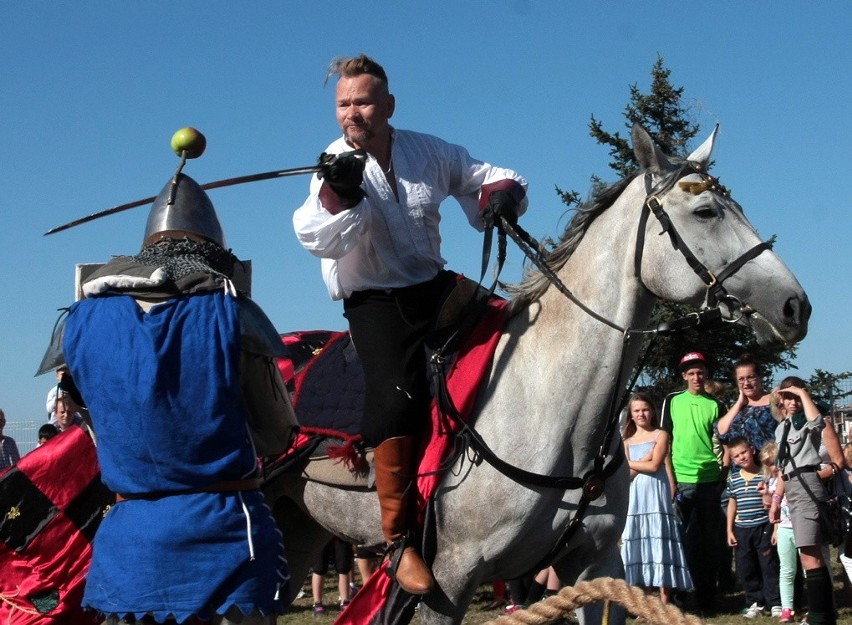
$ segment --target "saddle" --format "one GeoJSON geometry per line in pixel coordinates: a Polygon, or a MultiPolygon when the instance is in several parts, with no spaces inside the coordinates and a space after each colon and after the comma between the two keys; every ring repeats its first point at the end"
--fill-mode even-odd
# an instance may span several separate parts
{"type": "MultiPolygon", "coordinates": [[[[305,479],[340,487],[369,489],[373,487],[372,466],[372,450],[364,446],[360,436],[365,388],[361,363],[347,331],[313,330],[281,334],[281,339],[288,351],[288,358],[278,359],[278,365],[292,398],[293,405],[299,425],[299,432],[291,448],[284,454],[265,465],[267,476],[298,472],[305,479]]],[[[496,341],[486,350],[481,349],[481,341],[465,344],[474,332],[460,337],[460,345],[453,355],[453,363],[447,367],[447,380],[458,376],[457,371],[463,369],[463,392],[459,393],[459,382],[451,394],[454,400],[465,402],[464,396],[474,396],[491,360],[496,341]]],[[[460,323],[464,323],[467,306],[484,290],[471,280],[463,278],[455,283],[445,299],[426,344],[432,348],[457,331],[460,323]]],[[[474,328],[479,332],[499,335],[505,322],[506,301],[496,297],[479,306],[482,313],[474,328]]],[[[431,439],[450,430],[447,424],[435,423],[436,406],[433,399],[433,423],[424,435],[423,450],[427,448],[431,439]]]]}
{"type": "Polygon", "coordinates": [[[283,333],[282,340],[292,355],[286,359],[279,359],[278,364],[289,390],[299,426],[299,433],[284,460],[292,456],[293,470],[299,470],[305,479],[343,487],[370,488],[373,482],[369,477],[372,454],[360,444],[360,428],[363,417],[364,379],[360,361],[347,331],[321,331],[283,333]]]}

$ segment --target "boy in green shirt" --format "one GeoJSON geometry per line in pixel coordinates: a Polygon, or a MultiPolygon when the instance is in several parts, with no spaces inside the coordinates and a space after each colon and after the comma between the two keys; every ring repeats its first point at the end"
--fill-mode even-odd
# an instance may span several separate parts
{"type": "Polygon", "coordinates": [[[684,525],[684,544],[688,563],[694,582],[698,609],[710,614],[715,608],[716,583],[719,559],[724,547],[724,520],[721,513],[720,498],[724,485],[721,469],[713,448],[713,424],[726,411],[718,401],[704,392],[707,369],[705,356],[698,352],[689,352],[680,359],[681,374],[686,384],[686,390],[668,395],[662,406],[662,425],[671,435],[671,457],[677,485],[677,493],[684,525]]]}

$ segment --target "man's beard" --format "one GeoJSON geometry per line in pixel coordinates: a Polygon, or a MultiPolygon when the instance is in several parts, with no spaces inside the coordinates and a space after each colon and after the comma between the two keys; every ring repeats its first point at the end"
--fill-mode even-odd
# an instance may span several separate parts
{"type": "Polygon", "coordinates": [[[376,134],[370,129],[366,127],[353,125],[347,127],[344,131],[345,138],[348,142],[360,145],[370,141],[376,134]]]}

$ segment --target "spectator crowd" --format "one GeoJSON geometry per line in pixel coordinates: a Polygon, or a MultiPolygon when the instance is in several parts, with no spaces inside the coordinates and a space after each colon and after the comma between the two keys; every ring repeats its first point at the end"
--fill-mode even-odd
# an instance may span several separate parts
{"type": "Polygon", "coordinates": [[[744,354],[732,368],[738,398],[727,408],[719,396],[724,387],[710,379],[705,355],[695,351],[684,354],[678,361],[685,388],[664,397],[659,425],[651,399],[637,394],[629,401],[623,435],[631,475],[630,508],[621,542],[627,582],[634,585],[659,589],[662,602],[681,601],[689,610],[712,615],[718,611],[720,593],[738,584],[745,598],[742,615],[750,619],[765,615],[783,623],[818,625],[837,623],[829,547],[837,546],[849,588],[852,543],[839,504],[849,500],[852,459],[852,443],[843,448],[832,421],[809,395],[806,383],[796,376],[785,377],[771,393],[764,388],[765,375],[756,359],[744,354]]]}
{"type": "MultiPolygon", "coordinates": [[[[805,382],[796,376],[785,377],[772,392],[764,386],[766,375],[753,357],[744,354],[732,367],[737,399],[725,405],[725,384],[710,378],[706,357],[692,350],[678,360],[684,388],[663,398],[659,412],[650,394],[636,393],[627,401],[622,436],[631,480],[628,512],[620,546],[627,582],[658,593],[662,603],[674,602],[690,612],[718,615],[722,594],[739,590],[745,600],[740,615],[749,619],[765,616],[777,622],[810,625],[837,623],[830,566],[830,547],[837,547],[846,586],[852,596],[852,534],[832,527],[832,500],[852,496],[852,442],[842,446],[829,415],[811,398],[805,382]]],[[[558,591],[562,585],[552,567],[521,578],[493,582],[493,600],[483,609],[512,613],[558,591]]],[[[325,552],[313,576],[314,615],[324,613],[318,583],[328,567],[329,554],[325,552]]],[[[338,568],[341,602],[352,595],[351,563],[338,568]]]]}

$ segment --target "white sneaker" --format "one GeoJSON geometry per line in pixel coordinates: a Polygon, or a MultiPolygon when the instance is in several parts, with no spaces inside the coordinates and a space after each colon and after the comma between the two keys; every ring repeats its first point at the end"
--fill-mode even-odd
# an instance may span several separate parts
{"type": "Polygon", "coordinates": [[[756,618],[762,615],[765,609],[764,607],[759,605],[755,602],[750,606],[742,611],[742,617],[750,619],[756,618]]]}
{"type": "Polygon", "coordinates": [[[780,606],[772,606],[771,611],[771,617],[776,618],[780,618],[782,614],[782,607],[780,606]]]}

